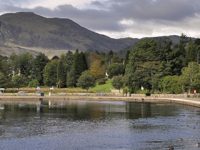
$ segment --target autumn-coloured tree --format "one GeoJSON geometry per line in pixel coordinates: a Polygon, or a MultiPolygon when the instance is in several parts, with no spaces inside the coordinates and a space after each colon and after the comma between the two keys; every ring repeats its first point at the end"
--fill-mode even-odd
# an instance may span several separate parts
{"type": "Polygon", "coordinates": [[[90,73],[96,78],[94,79],[99,79],[104,77],[105,75],[105,67],[101,62],[100,60],[98,60],[94,61],[91,65],[90,69],[90,73]]]}

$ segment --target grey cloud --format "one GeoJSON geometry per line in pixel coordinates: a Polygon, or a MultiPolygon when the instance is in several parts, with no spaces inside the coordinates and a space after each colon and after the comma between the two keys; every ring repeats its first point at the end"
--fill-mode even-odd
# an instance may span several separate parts
{"type": "Polygon", "coordinates": [[[91,4],[92,6],[103,7],[104,7],[104,4],[102,2],[96,1],[92,1],[91,4]]]}
{"type": "Polygon", "coordinates": [[[140,29],[148,34],[152,33],[155,27],[151,29],[151,27],[156,25],[161,26],[172,26],[172,27],[176,26],[189,18],[195,18],[196,14],[200,14],[200,0],[105,0],[101,1],[97,0],[92,2],[88,8],[82,9],[77,8],[71,5],[64,5],[60,6],[53,10],[46,8],[42,7],[38,7],[33,9],[25,9],[19,8],[12,6],[4,5],[4,7],[0,7],[0,11],[9,11],[13,12],[18,11],[32,11],[39,14],[49,17],[59,17],[68,18],[73,20],[83,26],[96,31],[100,31],[121,32],[125,31],[130,28],[136,28],[132,30],[139,33],[140,29]],[[132,27],[120,24],[120,20],[132,20],[136,23],[132,27]],[[142,28],[137,26],[142,26],[143,30],[142,28]],[[94,6],[95,8],[91,7],[94,6]]]}
{"type": "Polygon", "coordinates": [[[118,16],[114,16],[112,12],[103,10],[89,9],[80,9],[76,8],[71,5],[63,5],[58,7],[54,10],[51,10],[47,8],[42,7],[38,7],[32,10],[29,9],[29,10],[26,9],[25,11],[32,11],[38,14],[40,14],[49,17],[59,17],[72,19],[74,21],[85,27],[95,30],[115,30],[113,31],[119,30],[119,31],[123,30],[123,27],[116,23],[120,21],[120,19],[118,16]]]}
{"type": "Polygon", "coordinates": [[[122,16],[134,19],[147,20],[155,20],[157,19],[173,21],[176,20],[181,20],[185,18],[186,17],[190,17],[195,15],[195,13],[200,12],[200,1],[198,0],[122,0],[124,1],[118,0],[111,0],[108,2],[112,3],[111,9],[116,13],[121,16],[122,16]]]}

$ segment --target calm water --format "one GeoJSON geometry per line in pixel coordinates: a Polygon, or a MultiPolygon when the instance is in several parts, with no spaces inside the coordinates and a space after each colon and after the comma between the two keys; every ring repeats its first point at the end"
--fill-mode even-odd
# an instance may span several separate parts
{"type": "Polygon", "coordinates": [[[0,112],[0,150],[81,150],[98,150],[102,149],[107,150],[146,150],[167,149],[172,144],[177,149],[194,150],[199,149],[196,143],[200,142],[200,109],[196,108],[177,105],[150,104],[146,103],[142,104],[138,103],[114,102],[80,102],[59,103],[52,106],[51,107],[45,106],[39,110],[33,105],[2,105],[0,112]]]}

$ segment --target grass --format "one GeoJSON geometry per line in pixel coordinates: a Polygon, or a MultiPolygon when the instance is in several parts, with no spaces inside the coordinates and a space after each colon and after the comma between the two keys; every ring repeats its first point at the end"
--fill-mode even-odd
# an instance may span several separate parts
{"type": "MultiPolygon", "coordinates": [[[[83,89],[79,88],[59,88],[61,89],[57,88],[53,88],[55,89],[51,92],[56,93],[86,93],[87,91],[83,89]]],[[[36,89],[34,88],[30,88],[26,87],[28,88],[18,88],[20,89],[14,88],[9,88],[5,90],[5,93],[17,93],[19,91],[25,91],[27,93],[35,93],[36,91],[36,89]]],[[[48,93],[50,91],[49,87],[41,87],[41,91],[45,93],[48,93]]]]}
{"type": "MultiPolygon", "coordinates": [[[[114,89],[112,85],[112,80],[108,80],[105,84],[102,85],[98,85],[98,84],[94,87],[89,89],[89,91],[85,90],[81,88],[54,88],[53,93],[84,93],[88,92],[95,93],[107,93],[111,92],[112,89],[114,89]]],[[[5,91],[5,93],[17,93],[19,91],[25,91],[27,93],[35,93],[37,89],[33,88],[23,87],[25,88],[18,88],[20,89],[14,88],[7,88],[5,91]]],[[[41,87],[41,91],[45,93],[48,93],[50,91],[49,88],[50,87],[41,87]]]]}
{"type": "Polygon", "coordinates": [[[104,92],[102,93],[107,93],[111,92],[111,91],[113,88],[112,84],[112,80],[108,80],[106,83],[106,84],[101,85],[97,85],[94,87],[90,89],[90,91],[95,93],[99,93],[104,92]]]}

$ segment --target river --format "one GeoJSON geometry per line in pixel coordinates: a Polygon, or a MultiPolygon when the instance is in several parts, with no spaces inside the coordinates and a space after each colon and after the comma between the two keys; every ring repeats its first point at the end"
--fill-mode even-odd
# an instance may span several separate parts
{"type": "Polygon", "coordinates": [[[200,124],[200,109],[198,108],[172,104],[159,104],[141,103],[119,102],[108,102],[72,101],[62,102],[51,105],[52,106],[45,105],[38,109],[36,105],[14,104],[3,104],[0,108],[0,149],[3,150],[102,150],[155,150],[159,149],[168,150],[169,146],[173,146],[176,150],[198,150],[200,146],[200,124]]]}

